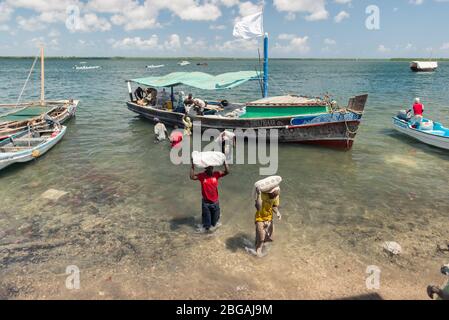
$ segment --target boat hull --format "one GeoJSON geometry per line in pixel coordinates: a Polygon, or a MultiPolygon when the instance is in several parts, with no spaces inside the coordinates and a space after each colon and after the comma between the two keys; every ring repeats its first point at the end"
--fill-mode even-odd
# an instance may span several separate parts
{"type": "MultiPolygon", "coordinates": [[[[22,121],[15,121],[0,123],[0,141],[5,138],[22,131],[27,130],[30,122],[33,121],[31,128],[34,130],[40,130],[48,128],[47,122],[41,116],[36,118],[22,121]]],[[[53,119],[61,124],[65,123],[75,116],[79,102],[77,99],[72,102],[68,102],[67,106],[56,107],[50,110],[47,114],[49,114],[53,119]]],[[[47,102],[50,104],[63,104],[63,102],[56,101],[58,102],[47,102]]]]}
{"type": "Polygon", "coordinates": [[[40,157],[46,153],[58,143],[64,136],[66,132],[66,128],[64,125],[61,130],[57,136],[49,139],[45,142],[39,145],[24,151],[11,153],[0,153],[0,170],[5,168],[15,163],[23,163],[28,162],[40,157]]]}
{"type": "Polygon", "coordinates": [[[393,117],[393,124],[395,129],[400,132],[408,136],[426,144],[442,149],[449,150],[449,137],[435,135],[430,132],[426,132],[418,130],[411,128],[407,122],[396,117],[393,117]]]}
{"type": "Polygon", "coordinates": [[[410,69],[414,72],[433,72],[438,68],[422,68],[414,67],[410,67],[410,69]]]}
{"type": "MultiPolygon", "coordinates": [[[[352,148],[356,134],[360,124],[363,110],[366,99],[364,95],[363,106],[355,112],[347,111],[353,116],[341,120],[335,119],[315,123],[312,121],[297,121],[302,117],[292,116],[273,118],[251,118],[247,119],[200,116],[191,116],[192,122],[201,121],[201,129],[216,129],[220,130],[231,129],[252,129],[256,131],[263,129],[278,129],[278,141],[281,143],[297,143],[322,146],[339,149],[348,150],[352,148]]],[[[127,102],[128,109],[152,121],[157,118],[164,123],[173,126],[183,127],[183,114],[170,111],[157,109],[152,107],[142,106],[132,102],[127,102]]],[[[322,114],[315,117],[325,116],[327,114],[322,114]]],[[[308,114],[304,119],[312,117],[308,114]]]]}

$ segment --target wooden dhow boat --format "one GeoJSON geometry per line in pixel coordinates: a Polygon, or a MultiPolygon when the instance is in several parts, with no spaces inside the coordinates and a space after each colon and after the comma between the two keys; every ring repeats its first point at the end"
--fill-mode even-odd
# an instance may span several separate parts
{"type": "Polygon", "coordinates": [[[45,82],[44,59],[44,51],[41,47],[41,96],[40,101],[26,102],[20,102],[22,95],[31,75],[37,60],[37,56],[34,61],[30,71],[28,77],[16,103],[14,104],[0,104],[0,110],[3,110],[0,114],[0,141],[5,138],[11,135],[31,128],[37,130],[48,128],[48,122],[43,118],[48,117],[54,121],[62,124],[67,121],[75,115],[79,101],[71,99],[67,100],[49,101],[45,100],[45,82]]]}
{"type": "MultiPolygon", "coordinates": [[[[198,114],[187,112],[193,122],[199,121],[202,129],[212,128],[221,130],[230,129],[252,129],[256,131],[263,129],[277,129],[278,141],[282,143],[300,143],[320,145],[348,150],[352,148],[362,117],[368,96],[365,94],[350,98],[347,106],[341,108],[327,97],[317,98],[294,95],[275,97],[268,97],[268,33],[263,33],[262,18],[262,11],[244,18],[234,27],[234,36],[244,39],[264,36],[264,53],[263,70],[257,71],[244,71],[227,73],[215,76],[199,72],[176,72],[160,77],[150,77],[127,80],[130,99],[127,103],[128,109],[150,120],[158,119],[167,124],[179,126],[183,126],[183,118],[185,114],[182,98],[175,97],[174,88],[182,85],[204,90],[214,90],[219,91],[233,88],[251,80],[258,80],[262,91],[263,99],[244,103],[229,103],[218,98],[217,101],[207,101],[206,112],[198,114]],[[138,94],[133,95],[132,83],[152,88],[151,92],[157,92],[156,88],[170,88],[169,102],[165,96],[165,89],[160,99],[151,94],[151,99],[141,99],[138,94]]],[[[143,92],[142,88],[137,92],[143,92]]]]}
{"type": "Polygon", "coordinates": [[[40,130],[31,129],[20,132],[0,141],[0,170],[5,168],[15,163],[22,163],[31,161],[40,157],[50,150],[53,147],[62,139],[66,131],[66,126],[54,125],[53,127],[40,130]]]}
{"type": "MultiPolygon", "coordinates": [[[[222,130],[229,129],[255,129],[277,129],[279,142],[284,143],[297,143],[312,144],[348,150],[352,148],[362,117],[368,96],[366,94],[351,98],[346,107],[339,107],[333,102],[326,98],[315,98],[292,95],[266,98],[246,103],[232,103],[225,106],[217,101],[208,101],[207,109],[213,111],[205,115],[198,115],[194,113],[187,113],[193,122],[200,121],[202,129],[214,128],[222,130]]],[[[258,77],[257,73],[247,71],[220,75],[216,77],[200,73],[177,73],[158,78],[153,77],[130,80],[128,84],[130,93],[130,99],[127,103],[128,109],[150,120],[157,118],[161,121],[169,125],[182,127],[185,113],[166,106],[180,105],[173,93],[173,87],[180,84],[189,85],[200,89],[223,88],[230,88],[258,77]],[[163,105],[152,105],[141,100],[134,98],[131,87],[131,82],[154,88],[161,87],[172,88],[171,101],[163,105]]]]}

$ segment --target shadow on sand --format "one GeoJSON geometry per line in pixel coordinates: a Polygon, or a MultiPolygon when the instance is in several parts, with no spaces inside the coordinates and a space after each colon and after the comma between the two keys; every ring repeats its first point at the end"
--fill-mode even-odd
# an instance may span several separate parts
{"type": "Polygon", "coordinates": [[[385,300],[377,293],[372,293],[368,294],[365,294],[363,295],[346,297],[337,299],[338,300],[385,300]]]}
{"type": "Polygon", "coordinates": [[[196,225],[195,224],[196,221],[194,217],[192,216],[186,216],[184,217],[174,218],[171,220],[170,221],[170,228],[172,231],[176,231],[180,229],[181,227],[186,226],[192,229],[195,229],[196,225]]]}
{"type": "Polygon", "coordinates": [[[237,252],[239,250],[245,250],[245,247],[253,247],[254,245],[254,241],[253,237],[247,234],[243,233],[239,233],[234,236],[227,239],[226,242],[226,248],[231,251],[233,252],[237,252]]]}

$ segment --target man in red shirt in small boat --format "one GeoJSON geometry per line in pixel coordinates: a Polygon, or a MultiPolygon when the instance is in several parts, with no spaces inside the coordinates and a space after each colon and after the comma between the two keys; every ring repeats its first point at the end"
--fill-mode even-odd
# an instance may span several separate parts
{"type": "Polygon", "coordinates": [[[412,120],[412,126],[415,128],[419,128],[423,118],[424,107],[425,106],[421,103],[420,98],[415,98],[415,100],[413,106],[414,117],[412,120]]]}

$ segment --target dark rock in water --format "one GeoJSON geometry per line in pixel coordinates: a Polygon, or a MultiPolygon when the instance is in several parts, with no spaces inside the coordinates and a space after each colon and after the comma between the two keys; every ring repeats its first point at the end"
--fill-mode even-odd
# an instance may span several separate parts
{"type": "Polygon", "coordinates": [[[0,300],[6,300],[14,297],[18,295],[19,291],[19,290],[16,286],[9,284],[0,284],[0,300]]]}
{"type": "Polygon", "coordinates": [[[92,204],[90,205],[89,205],[87,209],[88,209],[89,213],[93,214],[97,214],[101,211],[94,205],[92,204]]]}
{"type": "Polygon", "coordinates": [[[32,232],[33,228],[33,225],[29,223],[26,223],[22,225],[18,228],[18,232],[19,231],[23,234],[29,233],[32,232]]]}
{"type": "Polygon", "coordinates": [[[437,244],[437,251],[440,252],[449,252],[449,243],[446,243],[442,244],[437,244]]]}

